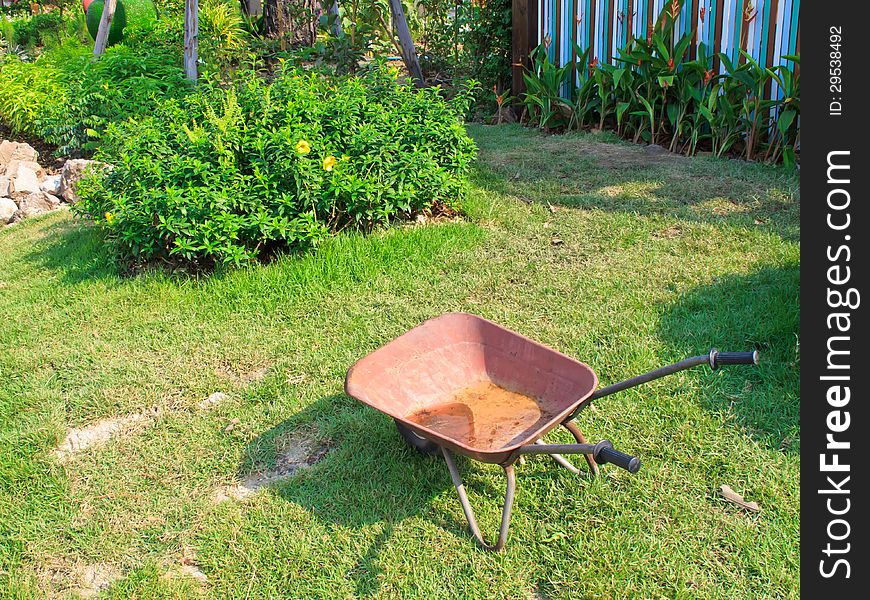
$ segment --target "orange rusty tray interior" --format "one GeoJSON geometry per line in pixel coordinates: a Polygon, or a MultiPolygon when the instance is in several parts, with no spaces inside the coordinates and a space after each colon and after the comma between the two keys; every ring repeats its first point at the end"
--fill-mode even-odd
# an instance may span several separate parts
{"type": "Polygon", "coordinates": [[[597,377],[590,367],[541,344],[477,316],[465,313],[449,313],[425,322],[360,360],[348,371],[345,388],[349,395],[396,419],[425,437],[456,451],[489,462],[497,462],[517,447],[533,442],[562,421],[597,388],[597,377]]]}

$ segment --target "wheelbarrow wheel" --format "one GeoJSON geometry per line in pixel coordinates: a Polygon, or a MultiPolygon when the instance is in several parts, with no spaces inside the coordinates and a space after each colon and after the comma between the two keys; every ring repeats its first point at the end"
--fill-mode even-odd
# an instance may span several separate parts
{"type": "Polygon", "coordinates": [[[400,434],[407,444],[422,454],[427,455],[433,455],[440,452],[440,447],[432,441],[420,436],[397,420],[394,421],[400,434]]]}

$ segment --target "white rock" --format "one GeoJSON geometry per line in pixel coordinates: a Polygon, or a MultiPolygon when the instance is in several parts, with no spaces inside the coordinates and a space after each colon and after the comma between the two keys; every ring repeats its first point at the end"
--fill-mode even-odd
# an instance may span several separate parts
{"type": "Polygon", "coordinates": [[[37,161],[38,157],[38,153],[31,145],[24,143],[20,143],[4,140],[0,144],[0,166],[6,166],[11,160],[37,161]]]}
{"type": "Polygon", "coordinates": [[[78,201],[79,197],[76,190],[76,186],[78,182],[90,167],[99,168],[105,166],[103,162],[81,159],[70,159],[65,162],[61,175],[61,193],[64,199],[70,203],[74,203],[78,201]]]}
{"type": "Polygon", "coordinates": [[[18,194],[27,194],[41,191],[38,177],[35,171],[23,165],[19,165],[16,174],[12,181],[12,191],[18,194]]]}
{"type": "Polygon", "coordinates": [[[9,198],[0,198],[0,225],[9,223],[12,219],[18,209],[18,208],[15,202],[9,198]]]}
{"type": "Polygon", "coordinates": [[[19,201],[19,208],[22,217],[32,217],[55,209],[60,206],[61,200],[55,196],[42,191],[38,191],[28,195],[19,201]]]}
{"type": "Polygon", "coordinates": [[[61,196],[61,175],[53,175],[45,178],[40,185],[41,191],[57,196],[61,196]]]}
{"type": "Polygon", "coordinates": [[[45,171],[41,165],[34,161],[29,161],[14,159],[7,164],[5,175],[11,179],[14,179],[17,175],[20,168],[24,167],[28,168],[36,173],[38,179],[42,179],[45,175],[45,171]]]}
{"type": "Polygon", "coordinates": [[[208,579],[207,575],[195,564],[187,564],[181,566],[180,570],[194,579],[201,583],[207,583],[208,579]]]}
{"type": "Polygon", "coordinates": [[[11,194],[10,183],[9,178],[4,175],[0,175],[0,198],[7,197],[11,194]]]}
{"type": "Polygon", "coordinates": [[[224,401],[230,397],[225,392],[214,392],[204,400],[198,403],[198,408],[203,409],[207,409],[224,401]]]}

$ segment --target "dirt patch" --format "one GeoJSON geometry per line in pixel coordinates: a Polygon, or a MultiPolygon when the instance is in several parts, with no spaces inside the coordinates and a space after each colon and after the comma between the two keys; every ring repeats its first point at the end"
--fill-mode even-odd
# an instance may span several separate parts
{"type": "Polygon", "coordinates": [[[259,365],[253,366],[224,364],[217,369],[218,374],[239,384],[247,384],[262,380],[266,376],[270,369],[270,365],[259,365]]]}
{"type": "Polygon", "coordinates": [[[213,495],[213,499],[216,503],[231,499],[239,501],[244,500],[263,488],[295,476],[299,472],[312,466],[324,458],[330,450],[329,443],[316,438],[313,432],[308,431],[290,433],[289,435],[276,438],[276,457],[274,467],[268,470],[252,473],[236,484],[219,487],[213,495]]]}
{"type": "Polygon", "coordinates": [[[180,570],[183,574],[192,578],[198,582],[204,584],[208,582],[208,578],[205,574],[197,565],[193,564],[187,565],[181,565],[180,570]]]}
{"type": "Polygon", "coordinates": [[[681,227],[676,225],[672,225],[664,229],[654,232],[652,237],[655,239],[674,239],[679,237],[684,233],[681,227]]]}
{"type": "Polygon", "coordinates": [[[409,416],[408,420],[438,432],[447,437],[478,448],[498,450],[507,446],[552,417],[541,404],[531,397],[507,390],[489,381],[481,381],[462,390],[441,404],[429,406],[409,416]]]}
{"type": "Polygon", "coordinates": [[[112,565],[104,563],[90,565],[85,565],[78,573],[79,594],[85,597],[91,597],[96,595],[102,591],[108,589],[112,582],[120,578],[121,574],[120,570],[112,565]]]}
{"type": "Polygon", "coordinates": [[[208,583],[208,577],[202,570],[197,561],[196,553],[194,549],[188,546],[184,546],[181,550],[181,555],[173,557],[164,557],[160,562],[162,570],[161,579],[171,580],[180,578],[187,579],[192,579],[197,582],[200,586],[206,586],[208,583]]]}
{"type": "Polygon", "coordinates": [[[184,575],[192,578],[201,584],[207,584],[208,578],[196,562],[196,554],[192,548],[185,546],[182,550],[182,554],[178,561],[179,566],[179,571],[184,575]]]}
{"type": "Polygon", "coordinates": [[[60,560],[47,564],[41,578],[42,587],[47,597],[67,597],[71,594],[83,598],[93,598],[110,587],[113,582],[121,578],[123,574],[120,568],[108,563],[99,563],[89,564],[81,562],[70,564],[60,560]]]}
{"type": "Polygon", "coordinates": [[[118,417],[107,418],[82,428],[70,429],[64,439],[53,453],[55,457],[62,461],[89,448],[103,446],[113,438],[121,435],[125,435],[150,423],[159,414],[160,409],[156,407],[139,413],[118,417]]]}

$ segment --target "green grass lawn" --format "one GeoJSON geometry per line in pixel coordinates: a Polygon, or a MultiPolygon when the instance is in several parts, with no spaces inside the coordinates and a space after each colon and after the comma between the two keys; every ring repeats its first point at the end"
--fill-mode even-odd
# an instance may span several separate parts
{"type": "MultiPolygon", "coordinates": [[[[0,597],[88,594],[89,573],[103,573],[111,597],[331,598],[352,596],[519,598],[758,598],[799,596],[799,179],[782,169],[729,160],[665,158],[599,135],[548,136],[515,126],[469,128],[481,151],[463,221],[401,227],[369,236],[341,235],[308,256],[199,279],[159,274],[119,277],[95,230],[60,212],[0,231],[0,597]],[[577,420],[589,439],[611,438],[618,448],[643,458],[637,476],[607,465],[599,479],[573,475],[544,456],[518,467],[518,486],[509,544],[502,554],[483,553],[472,541],[443,459],[418,455],[403,445],[390,419],[342,394],[344,373],[355,360],[429,317],[460,310],[480,314],[592,365],[604,385],[710,349],[760,349],[760,367],[689,371],[601,400],[577,420]],[[215,501],[216,489],[273,466],[299,430],[330,449],[316,465],[243,500],[215,501]],[[53,453],[69,429],[139,413],[144,417],[106,443],[60,460],[53,453]],[[716,494],[723,483],[761,505],[761,513],[747,513],[716,494]],[[217,390],[229,396],[208,410],[197,405],[217,390]],[[202,570],[205,582],[185,573],[184,565],[202,570]]],[[[498,467],[459,461],[484,534],[496,534],[504,479],[498,467]]],[[[559,431],[547,439],[568,442],[571,437],[559,431]]]]}

